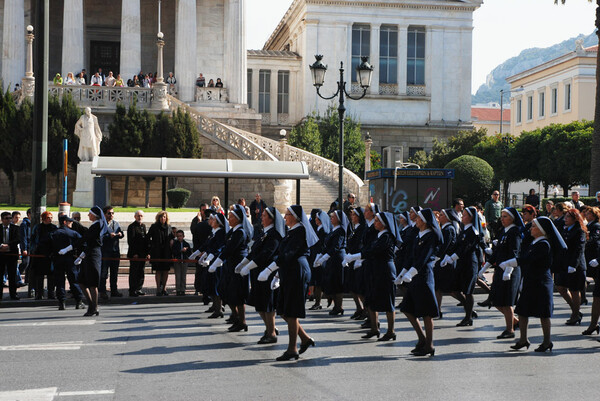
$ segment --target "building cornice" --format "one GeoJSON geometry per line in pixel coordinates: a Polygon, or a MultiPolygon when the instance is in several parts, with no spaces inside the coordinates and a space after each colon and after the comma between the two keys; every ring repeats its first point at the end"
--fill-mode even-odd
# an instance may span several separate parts
{"type": "Polygon", "coordinates": [[[583,54],[577,53],[576,51],[572,51],[559,57],[526,70],[506,78],[506,82],[511,83],[551,68],[556,66],[578,58],[585,59],[596,59],[597,55],[596,52],[590,52],[583,54]]]}
{"type": "Polygon", "coordinates": [[[299,9],[303,6],[314,5],[331,6],[336,8],[343,7],[354,7],[404,9],[412,10],[416,9],[425,10],[464,11],[468,11],[473,12],[481,6],[483,0],[457,0],[444,2],[425,0],[408,0],[392,2],[386,1],[344,0],[294,0],[265,44],[263,48],[267,49],[272,46],[277,38],[279,33],[284,26],[289,26],[292,15],[299,13],[299,9]]]}

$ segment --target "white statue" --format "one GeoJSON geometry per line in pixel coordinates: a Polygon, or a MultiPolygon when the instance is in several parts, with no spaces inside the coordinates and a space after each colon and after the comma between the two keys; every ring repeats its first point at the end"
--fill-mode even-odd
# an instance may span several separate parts
{"type": "Polygon", "coordinates": [[[82,115],[76,124],[74,133],[80,140],[78,152],[78,156],[81,161],[92,161],[94,156],[98,156],[100,153],[100,144],[102,140],[102,133],[99,126],[97,117],[92,114],[90,108],[86,106],[84,115],[82,115]]]}

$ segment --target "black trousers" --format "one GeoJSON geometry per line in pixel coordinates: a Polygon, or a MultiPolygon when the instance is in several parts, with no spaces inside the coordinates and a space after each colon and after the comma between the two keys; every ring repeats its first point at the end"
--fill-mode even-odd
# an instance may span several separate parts
{"type": "Polygon", "coordinates": [[[44,276],[47,276],[47,281],[48,297],[53,298],[55,293],[55,289],[54,276],[52,272],[52,263],[49,257],[41,257],[39,258],[33,258],[32,267],[33,265],[33,272],[34,277],[32,279],[34,280],[36,293],[36,298],[40,299],[43,297],[44,289],[44,276]]]}
{"type": "Polygon", "coordinates": [[[54,262],[54,280],[56,284],[56,296],[59,301],[63,301],[66,299],[65,282],[65,273],[70,286],[73,296],[76,301],[79,301],[83,299],[83,294],[78,282],[79,269],[74,264],[74,256],[59,256],[54,262]]]}
{"type": "Polygon", "coordinates": [[[129,293],[132,294],[137,291],[141,291],[144,283],[144,275],[145,261],[130,261],[129,280],[129,293]]]}
{"type": "MultiPolygon", "coordinates": [[[[10,297],[14,299],[17,295],[16,277],[17,265],[17,260],[13,257],[4,256],[0,256],[0,274],[3,277],[5,273],[8,277],[9,289],[10,297]]],[[[0,300],[2,297],[4,286],[3,281],[1,285],[0,296],[0,300]]]]}
{"type": "MultiPolygon", "coordinates": [[[[102,260],[100,281],[98,290],[101,292],[106,292],[106,283],[110,271],[110,286],[111,292],[118,292],[117,288],[118,272],[120,261],[118,260],[102,260]]],[[[102,257],[114,258],[118,258],[121,256],[118,254],[113,255],[109,254],[103,254],[102,257]]]]}

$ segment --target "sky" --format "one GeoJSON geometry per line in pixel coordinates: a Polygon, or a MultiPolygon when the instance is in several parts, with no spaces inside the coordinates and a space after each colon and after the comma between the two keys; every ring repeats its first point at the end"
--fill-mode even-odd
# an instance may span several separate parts
{"type": "MultiPolygon", "coordinates": [[[[481,84],[485,83],[486,77],[494,67],[511,57],[516,56],[524,49],[535,47],[546,47],[580,34],[588,35],[594,31],[595,1],[590,3],[586,0],[567,0],[566,5],[555,5],[553,0],[484,0],[484,4],[474,13],[472,90],[473,94],[481,84]]],[[[293,0],[248,0],[246,4],[247,14],[247,49],[261,49],[291,4],[293,0]]]]}

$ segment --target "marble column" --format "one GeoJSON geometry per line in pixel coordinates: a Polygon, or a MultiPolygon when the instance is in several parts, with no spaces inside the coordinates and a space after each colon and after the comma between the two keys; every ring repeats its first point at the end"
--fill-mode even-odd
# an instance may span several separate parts
{"type": "Polygon", "coordinates": [[[25,33],[24,0],[5,0],[4,5],[2,47],[2,75],[3,91],[10,87],[11,91],[16,84],[20,84],[25,72],[25,33]]]}
{"type": "Polygon", "coordinates": [[[179,99],[185,102],[190,102],[194,101],[195,89],[195,80],[198,74],[197,67],[197,19],[196,0],[178,0],[176,12],[175,62],[175,74],[178,84],[179,99]]]}
{"type": "Polygon", "coordinates": [[[120,63],[119,72],[124,82],[136,75],[141,71],[141,28],[140,5],[140,0],[122,0],[121,27],[120,63]]]}
{"type": "Polygon", "coordinates": [[[278,70],[272,68],[270,78],[270,107],[271,121],[271,125],[278,125],[278,113],[281,113],[278,109],[278,70]]]}
{"type": "Polygon", "coordinates": [[[408,26],[399,26],[398,31],[398,70],[397,74],[398,80],[398,93],[402,95],[406,95],[407,87],[407,51],[408,41],[408,26]]]}
{"type": "Polygon", "coordinates": [[[370,56],[369,61],[374,67],[372,78],[371,85],[369,89],[369,93],[379,95],[379,70],[380,64],[379,60],[380,56],[380,30],[381,24],[371,24],[370,41],[370,56]]]}
{"type": "Polygon", "coordinates": [[[75,76],[85,67],[84,56],[84,25],[83,0],[64,0],[63,23],[62,56],[61,74],[65,79],[68,72],[72,72],[75,76]]]}
{"type": "Polygon", "coordinates": [[[224,75],[228,79],[224,86],[228,88],[230,103],[243,104],[247,103],[247,72],[246,42],[245,31],[245,0],[225,0],[225,65],[225,71],[224,75]]]}

